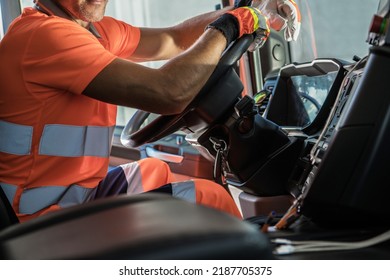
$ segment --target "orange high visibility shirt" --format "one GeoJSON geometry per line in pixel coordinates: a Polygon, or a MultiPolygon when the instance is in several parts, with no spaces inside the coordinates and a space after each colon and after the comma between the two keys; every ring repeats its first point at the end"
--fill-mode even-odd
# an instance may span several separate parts
{"type": "Polygon", "coordinates": [[[12,24],[0,44],[0,185],[16,186],[16,192],[12,198],[14,209],[18,210],[22,194],[31,189],[46,187],[67,187],[73,185],[84,188],[94,188],[106,174],[108,166],[108,159],[112,133],[116,118],[116,106],[95,100],[81,94],[96,75],[117,57],[129,58],[137,47],[140,39],[140,30],[123,22],[107,17],[94,25],[102,37],[98,39],[90,32],[73,21],[41,13],[32,8],[26,8],[21,15],[12,24]],[[73,145],[81,142],[80,147],[73,145]]]}

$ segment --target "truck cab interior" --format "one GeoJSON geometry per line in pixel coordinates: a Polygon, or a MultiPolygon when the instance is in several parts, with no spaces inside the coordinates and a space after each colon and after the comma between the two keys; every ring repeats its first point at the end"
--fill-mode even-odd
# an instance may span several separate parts
{"type": "MultiPolygon", "coordinates": [[[[273,32],[263,48],[255,52],[247,52],[253,36],[245,36],[230,45],[222,56],[216,69],[198,95],[181,114],[161,116],[126,108],[119,109],[110,162],[113,166],[147,157],[156,157],[168,162],[178,180],[185,178],[207,178],[223,184],[237,202],[244,219],[239,220],[209,208],[192,204],[159,194],[146,194],[105,199],[66,209],[20,224],[0,187],[0,259],[390,259],[389,191],[390,177],[386,161],[390,156],[390,98],[387,81],[390,64],[390,1],[326,1],[296,0],[302,14],[301,34],[297,42],[285,42],[282,32],[273,32]],[[288,247],[275,241],[281,238],[297,244],[288,247]]],[[[126,17],[122,4],[130,9],[143,8],[146,16],[130,15],[133,24],[163,24],[156,19],[158,1],[130,1],[126,4],[110,3],[107,12],[117,17],[126,17]]],[[[30,1],[0,0],[2,17],[0,38],[6,33],[8,24],[20,14],[23,5],[31,5],[30,1]]],[[[230,1],[188,1],[197,13],[228,5],[230,1]]]]}

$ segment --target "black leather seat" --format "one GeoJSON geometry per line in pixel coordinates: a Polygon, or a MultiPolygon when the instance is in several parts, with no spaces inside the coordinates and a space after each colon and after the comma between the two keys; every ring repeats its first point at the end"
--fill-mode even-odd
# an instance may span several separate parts
{"type": "MultiPolygon", "coordinates": [[[[272,255],[267,237],[260,233],[255,226],[210,208],[192,204],[161,194],[143,194],[135,196],[127,196],[113,197],[66,209],[40,217],[25,223],[17,224],[11,219],[8,226],[0,230],[0,259],[7,259],[271,259],[272,255]]],[[[2,206],[1,221],[7,214],[2,206]]]]}

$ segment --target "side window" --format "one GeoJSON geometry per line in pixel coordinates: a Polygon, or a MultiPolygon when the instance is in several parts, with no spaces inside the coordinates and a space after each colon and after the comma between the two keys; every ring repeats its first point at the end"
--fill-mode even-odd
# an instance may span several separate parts
{"type": "Polygon", "coordinates": [[[292,60],[302,62],[310,61],[316,58],[325,58],[334,57],[350,61],[354,55],[362,57],[368,54],[369,45],[366,42],[368,32],[368,28],[373,15],[376,11],[378,0],[359,0],[349,1],[327,0],[326,5],[321,1],[296,0],[302,15],[301,33],[297,41],[290,44],[291,50],[292,60]]]}
{"type": "Polygon", "coordinates": [[[0,19],[1,17],[0,24],[0,40],[3,38],[4,34],[3,24],[2,20],[3,16],[2,18],[1,4],[0,6],[0,19]]]}
{"type": "Polygon", "coordinates": [[[29,0],[20,0],[22,7],[28,7],[33,5],[33,1],[29,0]]]}
{"type": "Polygon", "coordinates": [[[7,1],[5,0],[1,0],[0,3],[0,17],[1,15],[0,24],[0,38],[1,40],[7,31],[9,26],[14,19],[20,15],[21,11],[21,2],[12,0],[7,1]]]}

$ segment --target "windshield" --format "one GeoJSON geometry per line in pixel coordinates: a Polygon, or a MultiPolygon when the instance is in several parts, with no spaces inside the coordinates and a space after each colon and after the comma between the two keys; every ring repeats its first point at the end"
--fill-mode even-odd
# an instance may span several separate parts
{"type": "Polygon", "coordinates": [[[336,58],[351,61],[354,56],[363,57],[368,54],[369,45],[366,42],[369,27],[373,14],[377,11],[379,0],[328,0],[324,1],[316,0],[295,0],[300,8],[302,15],[302,23],[300,36],[297,41],[291,44],[291,49],[292,61],[299,62],[305,62],[310,61],[316,58],[336,58]]]}

